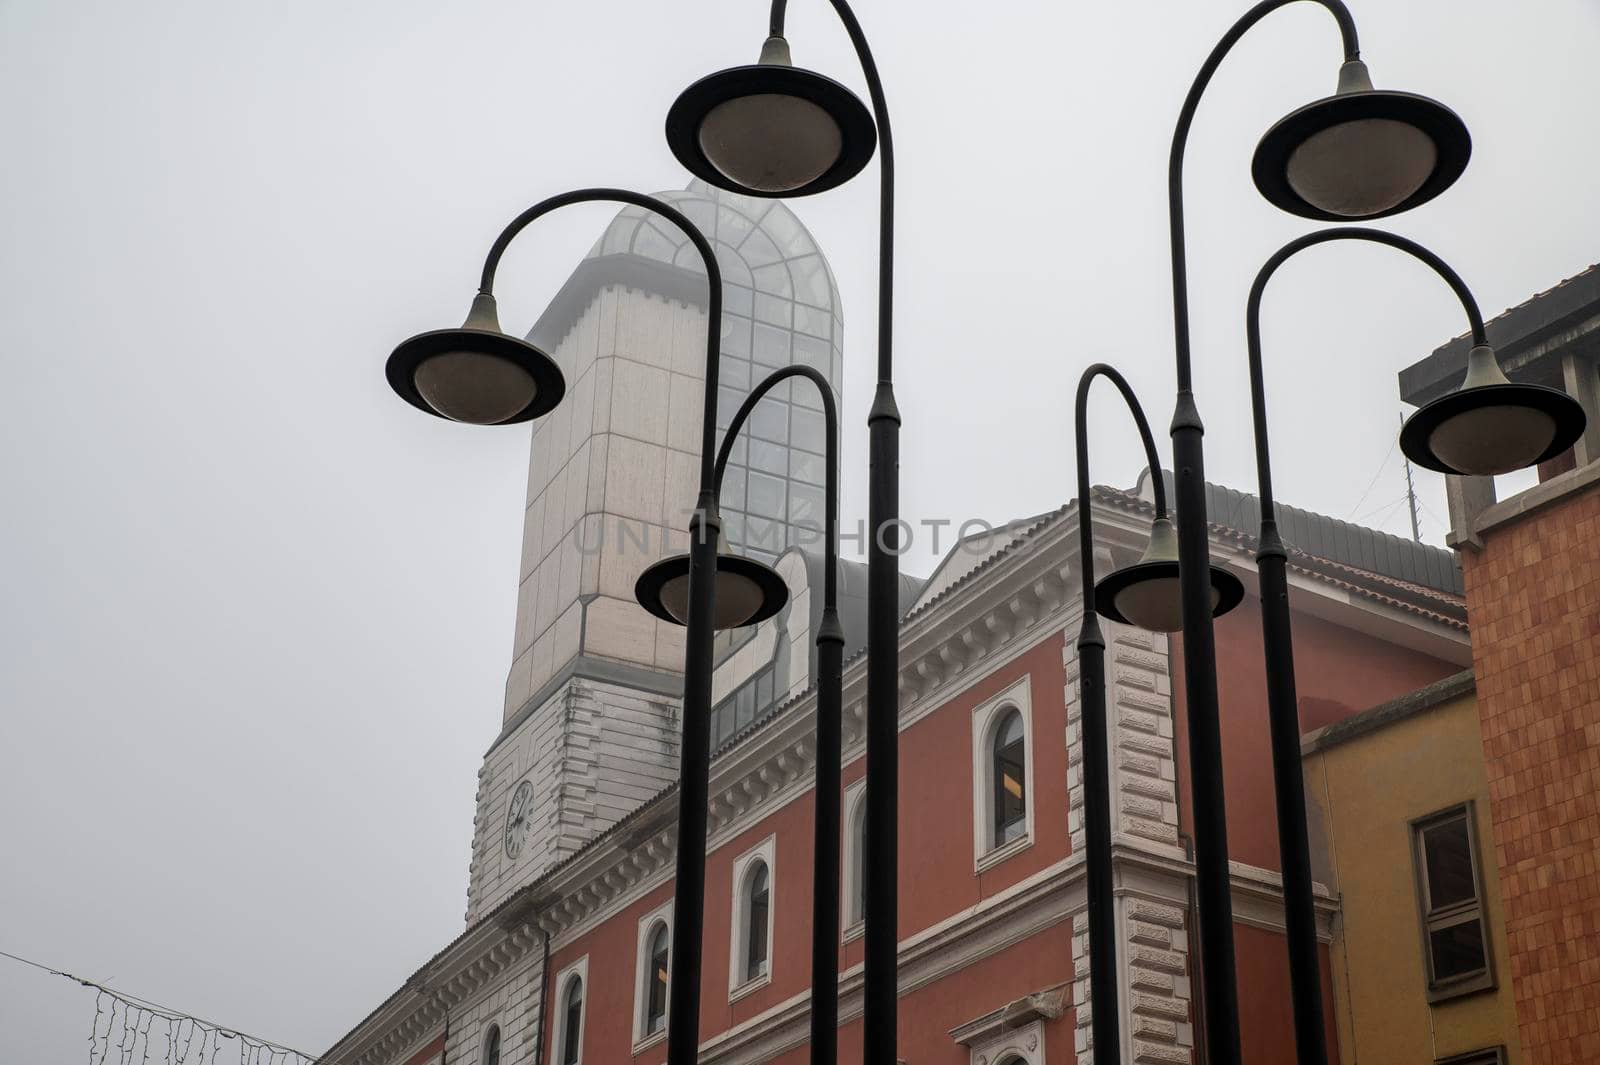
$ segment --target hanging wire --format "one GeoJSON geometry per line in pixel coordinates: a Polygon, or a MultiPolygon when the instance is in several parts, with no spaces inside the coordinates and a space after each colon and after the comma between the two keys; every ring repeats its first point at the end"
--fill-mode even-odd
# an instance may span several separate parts
{"type": "Polygon", "coordinates": [[[225,1039],[237,1048],[234,1065],[318,1065],[317,1056],[195,1016],[0,949],[1,956],[96,991],[94,1012],[88,1037],[89,1065],[150,1065],[152,1028],[166,1040],[164,1059],[169,1065],[215,1065],[225,1039]],[[194,1047],[197,1032],[200,1037],[198,1048],[194,1047]],[[105,1019],[104,1033],[101,1029],[102,1015],[105,1019]]]}

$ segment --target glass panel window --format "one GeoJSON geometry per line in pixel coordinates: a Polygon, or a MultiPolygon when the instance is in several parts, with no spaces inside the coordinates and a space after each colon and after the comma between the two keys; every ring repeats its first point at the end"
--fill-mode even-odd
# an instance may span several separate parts
{"type": "Polygon", "coordinates": [[[1475,898],[1475,891],[1470,842],[1465,818],[1454,819],[1423,829],[1423,853],[1425,858],[1429,913],[1436,913],[1475,898]]]}
{"type": "Polygon", "coordinates": [[[564,1003],[562,1065],[577,1065],[579,1057],[583,1002],[583,980],[579,977],[574,977],[568,985],[564,1003]]]}
{"type": "Polygon", "coordinates": [[[786,329],[757,322],[754,326],[754,339],[751,354],[756,363],[773,368],[787,366],[790,362],[790,339],[792,334],[786,329]]]}
{"type": "Polygon", "coordinates": [[[826,486],[826,462],[823,456],[798,451],[790,452],[790,463],[789,474],[794,479],[818,486],[826,486]]]}
{"type": "Polygon", "coordinates": [[[751,435],[757,439],[762,439],[781,444],[787,443],[788,433],[788,405],[769,397],[760,401],[753,410],[748,424],[751,435]]]}
{"type": "Polygon", "coordinates": [[[824,494],[822,489],[814,486],[797,483],[790,485],[789,521],[794,527],[808,530],[809,534],[798,542],[818,545],[821,540],[820,532],[825,518],[824,494]]]}
{"type": "Polygon", "coordinates": [[[1021,837],[1026,832],[1025,755],[1024,728],[1020,712],[1013,709],[1006,713],[995,732],[993,756],[994,814],[994,846],[998,847],[1021,837]]]}
{"type": "Polygon", "coordinates": [[[788,300],[758,292],[755,298],[754,309],[754,317],[759,321],[787,329],[791,326],[793,304],[788,300]]]}
{"type": "Polygon", "coordinates": [[[749,467],[781,477],[785,474],[788,456],[786,447],[757,439],[751,441],[749,447],[749,467]]]}
{"type": "Polygon", "coordinates": [[[649,942],[649,959],[646,973],[647,987],[644,1033],[648,1035],[660,1032],[665,1026],[667,1002],[667,988],[670,952],[668,928],[663,922],[652,932],[649,942]]]}
{"type": "Polygon", "coordinates": [[[483,1065],[499,1065],[500,1058],[501,1035],[499,1026],[495,1025],[490,1027],[485,1043],[483,1058],[483,1065]]]}
{"type": "Polygon", "coordinates": [[[1429,993],[1432,1000],[1477,991],[1494,985],[1483,911],[1471,805],[1439,813],[1412,826],[1419,909],[1423,926],[1429,993]]]}
{"type": "Polygon", "coordinates": [[[797,331],[827,340],[832,337],[832,316],[830,312],[801,304],[794,307],[794,327],[797,331]]]}
{"type": "MultiPolygon", "coordinates": [[[[830,369],[831,347],[828,341],[817,339],[803,335],[795,335],[794,340],[794,362],[805,365],[827,375],[830,369]]],[[[839,380],[834,376],[835,383],[839,380]]]]}
{"type": "Polygon", "coordinates": [[[733,314],[724,313],[722,332],[720,343],[721,353],[725,356],[749,357],[751,349],[751,331],[752,327],[750,319],[733,314]]]}
{"type": "Polygon", "coordinates": [[[795,408],[791,412],[792,428],[791,442],[794,446],[822,454],[826,449],[826,422],[822,413],[795,408]]]}
{"type": "Polygon", "coordinates": [[[752,980],[767,973],[768,943],[769,873],[765,863],[758,862],[750,875],[748,886],[745,973],[745,980],[752,980]]]}
{"type": "MultiPolygon", "coordinates": [[[[784,480],[753,471],[749,473],[748,496],[748,509],[751,514],[771,519],[780,519],[785,515],[786,487],[784,480]]],[[[752,535],[748,543],[769,550],[781,550],[781,533],[775,535],[771,543],[758,543],[753,536],[755,531],[753,527],[749,530],[752,535]]]]}

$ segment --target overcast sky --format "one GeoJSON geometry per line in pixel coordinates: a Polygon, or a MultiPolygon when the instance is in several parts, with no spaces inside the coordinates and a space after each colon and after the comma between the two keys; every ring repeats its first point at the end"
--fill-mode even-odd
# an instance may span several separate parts
{"type": "MultiPolygon", "coordinates": [[[[0,627],[0,946],[314,1052],[334,1041],[461,929],[476,768],[498,727],[511,646],[529,428],[475,431],[420,416],[387,390],[382,361],[400,338],[462,318],[490,239],[516,210],[555,191],[592,183],[670,189],[685,184],[660,132],[674,94],[701,73],[755,59],[767,17],[761,0],[676,2],[0,0],[0,348],[7,413],[0,425],[0,627]]],[[[1005,519],[1053,508],[1071,495],[1071,394],[1082,367],[1103,358],[1125,369],[1161,430],[1171,414],[1171,342],[1164,186],[1170,127],[1195,67],[1244,2],[861,1],[892,107],[900,169],[897,349],[906,517],[1005,519]]],[[[1356,0],[1364,50],[1377,84],[1435,95],[1460,111],[1475,136],[1472,164],[1449,194],[1392,224],[1455,264],[1491,315],[1581,270],[1596,256],[1600,7],[1594,0],[1356,0]]],[[[1280,271],[1264,315],[1278,492],[1284,501],[1406,532],[1395,373],[1466,327],[1447,289],[1417,264],[1383,248],[1338,244],[1280,271]]],[[[1242,327],[1244,295],[1260,261],[1307,225],[1264,204],[1247,177],[1254,141],[1282,113],[1333,88],[1340,54],[1332,20],[1305,3],[1276,14],[1236,51],[1202,106],[1188,158],[1196,375],[1212,480],[1251,488],[1242,327]]],[[[847,526],[865,514],[865,413],[872,379],[876,170],[796,208],[833,261],[847,319],[843,509],[847,526]]],[[[89,993],[0,959],[0,1060],[43,1064],[80,1059],[94,1003],[89,993]]],[[[510,254],[497,287],[507,328],[527,329],[611,213],[586,206],[541,223],[510,254]]],[[[822,1],[790,11],[794,58],[861,87],[847,40],[822,1]]],[[[1094,418],[1095,480],[1129,485],[1143,461],[1109,391],[1094,418]]],[[[1440,479],[1419,474],[1424,538],[1440,542],[1445,507],[1440,479]]]]}

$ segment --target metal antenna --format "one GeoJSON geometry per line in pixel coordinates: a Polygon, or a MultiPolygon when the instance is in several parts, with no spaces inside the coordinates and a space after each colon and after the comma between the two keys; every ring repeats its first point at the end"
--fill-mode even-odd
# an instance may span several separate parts
{"type": "MultiPolygon", "coordinates": [[[[1421,543],[1418,510],[1418,503],[1414,488],[1411,464],[1409,458],[1404,458],[1404,464],[1407,487],[1407,497],[1414,542],[1421,543]]],[[[1400,415],[1400,424],[1404,426],[1405,419],[1403,411],[1400,415]]]]}

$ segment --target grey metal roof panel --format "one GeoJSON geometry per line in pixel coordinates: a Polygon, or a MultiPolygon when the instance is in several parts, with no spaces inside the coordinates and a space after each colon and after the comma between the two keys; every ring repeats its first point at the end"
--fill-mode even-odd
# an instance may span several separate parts
{"type": "MultiPolygon", "coordinates": [[[[1315,556],[1454,595],[1465,594],[1461,576],[1451,551],[1281,503],[1275,504],[1280,534],[1288,545],[1315,556]]],[[[1258,526],[1259,504],[1256,496],[1208,482],[1207,487],[1208,520],[1253,535],[1258,526]]],[[[1175,498],[1172,473],[1163,471],[1169,499],[1175,498]]]]}
{"type": "MultiPolygon", "coordinates": [[[[1486,323],[1487,338],[1500,357],[1504,371],[1514,380],[1561,386],[1560,366],[1539,365],[1546,344],[1559,338],[1559,349],[1580,343],[1588,351],[1600,350],[1600,264],[1596,264],[1507,310],[1486,323]]],[[[1435,349],[1430,355],[1398,373],[1399,392],[1403,401],[1419,405],[1437,398],[1458,387],[1463,378],[1471,339],[1463,333],[1435,349]]]]}

